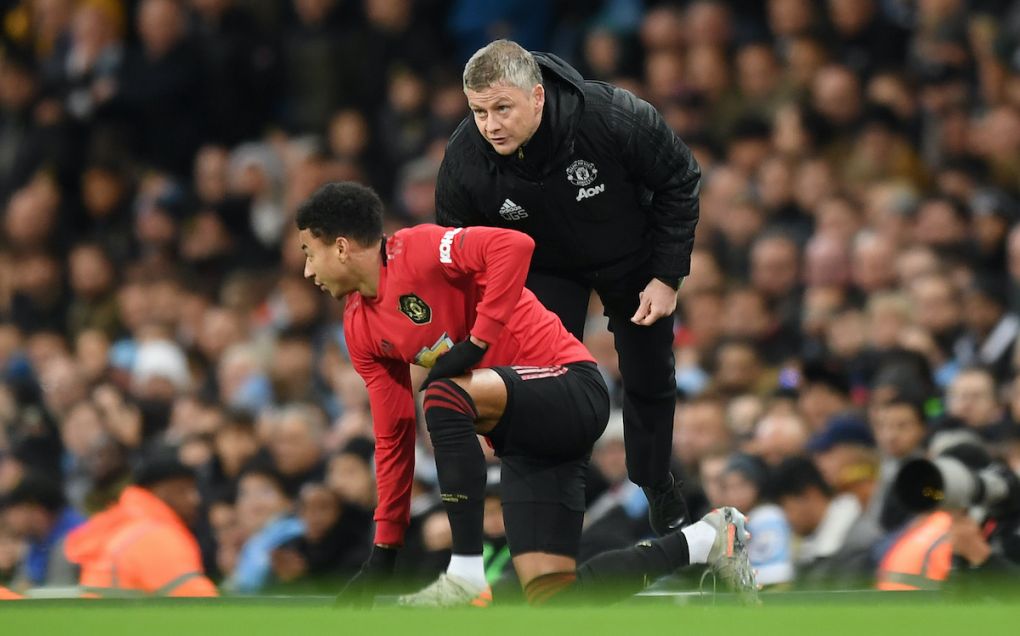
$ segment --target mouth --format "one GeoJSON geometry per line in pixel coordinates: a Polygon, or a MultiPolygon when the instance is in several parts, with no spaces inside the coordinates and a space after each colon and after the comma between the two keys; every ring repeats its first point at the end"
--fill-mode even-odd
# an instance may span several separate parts
{"type": "Polygon", "coordinates": [[[491,144],[497,145],[501,145],[505,143],[506,143],[507,139],[506,137],[490,137],[489,139],[491,144]]]}

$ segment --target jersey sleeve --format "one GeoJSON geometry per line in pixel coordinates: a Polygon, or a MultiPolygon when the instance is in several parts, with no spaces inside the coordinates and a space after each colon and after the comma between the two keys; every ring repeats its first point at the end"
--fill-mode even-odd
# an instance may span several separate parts
{"type": "Polygon", "coordinates": [[[523,290],[535,244],[530,236],[514,230],[486,227],[448,229],[440,242],[439,259],[447,274],[456,277],[470,276],[484,289],[477,308],[477,318],[471,329],[471,335],[489,344],[496,341],[511,316],[523,290]]]}
{"type": "Polygon", "coordinates": [[[375,456],[378,502],[374,517],[376,523],[375,544],[402,545],[410,514],[410,495],[413,478],[416,419],[408,365],[401,361],[375,358],[348,342],[352,364],[366,384],[369,395],[375,441],[375,456]]]}

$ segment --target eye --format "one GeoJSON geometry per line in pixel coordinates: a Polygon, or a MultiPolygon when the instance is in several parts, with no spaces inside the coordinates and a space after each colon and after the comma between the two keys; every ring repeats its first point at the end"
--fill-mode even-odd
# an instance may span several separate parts
{"type": "Polygon", "coordinates": [[[497,108],[497,111],[501,113],[505,113],[509,111],[510,107],[509,105],[502,105],[497,108]]]}

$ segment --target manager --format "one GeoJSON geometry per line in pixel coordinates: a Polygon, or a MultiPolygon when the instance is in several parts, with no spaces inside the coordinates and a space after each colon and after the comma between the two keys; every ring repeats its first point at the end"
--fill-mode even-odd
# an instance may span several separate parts
{"type": "Polygon", "coordinates": [[[576,70],[552,54],[529,52],[513,42],[499,39],[476,52],[464,67],[463,86],[471,112],[452,135],[439,174],[436,192],[437,223],[455,227],[482,225],[516,229],[531,235],[537,244],[526,284],[545,306],[557,314],[569,331],[582,340],[591,290],[599,294],[614,337],[623,384],[625,440],[629,476],[647,495],[651,528],[659,535],[667,534],[688,516],[685,502],[670,471],[675,390],[672,316],[677,304],[677,290],[688,272],[699,208],[700,169],[687,146],[670,129],[657,110],[627,90],[602,82],[585,80],[576,70]]]}

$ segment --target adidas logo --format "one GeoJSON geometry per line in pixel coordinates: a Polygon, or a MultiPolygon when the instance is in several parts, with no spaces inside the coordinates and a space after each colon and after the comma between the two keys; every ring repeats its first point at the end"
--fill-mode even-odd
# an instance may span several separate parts
{"type": "Polygon", "coordinates": [[[506,220],[513,221],[520,220],[528,217],[528,213],[520,206],[516,204],[510,199],[506,199],[502,205],[499,211],[500,216],[506,220]]]}

